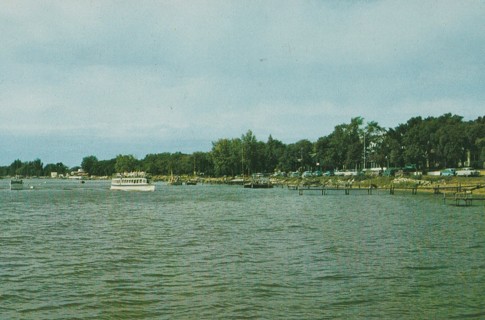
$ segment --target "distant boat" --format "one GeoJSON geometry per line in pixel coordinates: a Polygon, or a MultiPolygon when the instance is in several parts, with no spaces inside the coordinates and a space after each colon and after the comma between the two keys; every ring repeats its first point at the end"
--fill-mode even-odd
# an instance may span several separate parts
{"type": "Polygon", "coordinates": [[[168,181],[168,185],[179,186],[177,185],[182,185],[183,183],[179,176],[174,176],[172,172],[170,177],[168,181]]]}
{"type": "Polygon", "coordinates": [[[12,178],[10,181],[10,190],[23,190],[23,180],[16,177],[17,178],[12,178]]]}
{"type": "Polygon", "coordinates": [[[256,189],[267,188],[273,188],[273,185],[270,183],[252,182],[244,184],[244,188],[252,188],[256,189]]]}
{"type": "Polygon", "coordinates": [[[185,184],[188,185],[197,185],[197,179],[190,179],[186,181],[185,184]]]}
{"type": "Polygon", "coordinates": [[[182,185],[183,183],[183,181],[178,177],[172,177],[174,178],[170,178],[168,182],[168,185],[177,186],[182,185]]]}
{"type": "Polygon", "coordinates": [[[142,177],[120,177],[112,179],[110,190],[132,191],[155,191],[155,185],[149,182],[148,178],[142,177]]]}
{"type": "Polygon", "coordinates": [[[196,176],[196,169],[195,162],[195,158],[194,156],[194,161],[193,176],[192,178],[185,181],[185,184],[188,185],[197,185],[198,180],[196,176]]]}
{"type": "Polygon", "coordinates": [[[255,188],[253,189],[260,188],[273,188],[273,185],[269,179],[259,177],[261,178],[252,179],[252,181],[244,184],[244,188],[255,188]]]}

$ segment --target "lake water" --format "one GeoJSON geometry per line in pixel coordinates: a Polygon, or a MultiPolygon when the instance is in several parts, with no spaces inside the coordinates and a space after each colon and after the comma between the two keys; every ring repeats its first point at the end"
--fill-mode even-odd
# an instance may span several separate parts
{"type": "Polygon", "coordinates": [[[169,186],[158,183],[154,193],[110,192],[108,181],[88,181],[84,183],[53,180],[26,180],[25,184],[35,188],[16,192],[8,190],[8,180],[0,180],[0,319],[325,319],[398,318],[402,319],[485,318],[485,208],[483,204],[470,207],[456,207],[444,204],[440,197],[429,195],[350,195],[336,194],[324,196],[318,193],[299,196],[298,192],[280,188],[268,189],[247,189],[231,186],[169,186]]]}

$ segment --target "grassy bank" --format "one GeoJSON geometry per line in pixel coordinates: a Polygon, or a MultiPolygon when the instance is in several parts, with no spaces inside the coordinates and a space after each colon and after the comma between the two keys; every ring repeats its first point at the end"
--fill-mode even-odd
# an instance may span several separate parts
{"type": "Polygon", "coordinates": [[[410,176],[406,177],[398,177],[365,176],[361,177],[315,177],[307,179],[296,178],[279,180],[277,183],[281,183],[291,185],[316,186],[326,186],[349,185],[353,188],[367,188],[372,187],[380,189],[388,189],[392,187],[397,188],[418,188],[418,190],[427,191],[431,192],[438,187],[442,188],[460,186],[465,187],[482,186],[472,191],[475,194],[485,194],[485,176],[473,177],[452,177],[430,176],[414,177],[410,176]]]}
{"type": "MultiPolygon", "coordinates": [[[[274,185],[285,186],[326,186],[330,187],[341,186],[349,186],[353,188],[367,188],[371,187],[380,189],[399,188],[417,188],[421,191],[428,191],[432,192],[434,188],[438,187],[442,188],[460,186],[466,187],[475,186],[483,186],[480,188],[473,190],[473,194],[485,194],[485,174],[478,177],[454,177],[428,176],[412,177],[414,176],[398,177],[368,176],[340,176],[299,178],[277,177],[271,177],[271,181],[274,185]]],[[[196,177],[199,183],[214,184],[241,184],[241,179],[239,176],[236,183],[233,177],[196,177]]],[[[155,181],[168,181],[171,176],[155,176],[151,178],[155,181]]],[[[193,180],[194,176],[185,176],[183,175],[179,177],[183,181],[193,180]]],[[[244,181],[250,181],[250,178],[245,177],[244,181]]]]}

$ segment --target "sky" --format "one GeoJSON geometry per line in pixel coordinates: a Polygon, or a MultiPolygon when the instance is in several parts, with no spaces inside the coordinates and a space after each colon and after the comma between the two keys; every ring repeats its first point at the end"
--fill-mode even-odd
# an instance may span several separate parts
{"type": "Polygon", "coordinates": [[[313,141],[332,132],[334,127],[358,116],[387,128],[393,128],[415,116],[438,116],[450,112],[471,121],[485,114],[485,1],[238,1],[107,1],[17,1],[3,0],[0,11],[0,165],[9,165],[15,160],[30,161],[40,157],[44,164],[62,162],[69,166],[79,165],[84,157],[94,155],[100,160],[111,159],[120,154],[131,154],[140,159],[149,153],[210,151],[214,142],[223,138],[239,138],[250,129],[259,141],[267,141],[269,135],[287,144],[306,139],[313,141]]]}

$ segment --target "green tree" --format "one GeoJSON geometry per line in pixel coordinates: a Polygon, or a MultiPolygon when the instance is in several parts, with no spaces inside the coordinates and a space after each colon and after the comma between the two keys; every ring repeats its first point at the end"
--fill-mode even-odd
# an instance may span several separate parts
{"type": "Polygon", "coordinates": [[[363,117],[355,117],[357,118],[352,118],[350,123],[337,125],[334,130],[329,136],[328,145],[328,150],[329,154],[326,156],[327,161],[335,163],[337,167],[342,167],[347,169],[351,169],[362,165],[363,161],[363,132],[361,128],[363,121],[363,117]]]}
{"type": "Polygon", "coordinates": [[[41,160],[39,159],[35,159],[34,161],[24,162],[20,162],[21,166],[17,167],[19,164],[19,162],[13,162],[16,164],[12,164],[17,168],[15,171],[15,175],[32,176],[41,176],[44,174],[43,169],[43,164],[41,160]]]}
{"type": "Polygon", "coordinates": [[[267,172],[278,171],[284,171],[283,165],[280,160],[284,154],[286,146],[280,141],[275,139],[270,135],[264,147],[264,165],[265,169],[263,171],[267,172]]]}
{"type": "Polygon", "coordinates": [[[119,155],[116,157],[115,170],[116,172],[120,173],[137,171],[140,170],[139,161],[132,155],[119,155]]]}
{"type": "Polygon", "coordinates": [[[377,163],[379,163],[381,167],[400,167],[404,166],[402,140],[401,133],[395,129],[388,129],[386,133],[383,137],[382,142],[378,150],[378,154],[379,152],[377,163]]]}
{"type": "Polygon", "coordinates": [[[192,172],[193,168],[193,164],[189,155],[181,153],[182,152],[177,152],[170,155],[170,171],[177,175],[180,174],[189,174],[192,172]]]}
{"type": "Polygon", "coordinates": [[[391,167],[401,167],[405,165],[404,154],[404,145],[403,138],[407,129],[407,125],[400,125],[394,129],[389,129],[386,134],[385,139],[385,145],[386,159],[388,163],[391,167]]]}
{"type": "Polygon", "coordinates": [[[314,163],[313,150],[313,143],[306,139],[302,139],[295,143],[287,145],[283,158],[281,161],[282,165],[285,169],[285,171],[301,171],[309,170],[313,167],[314,163]]]}
{"type": "Polygon", "coordinates": [[[204,152],[196,152],[191,156],[193,157],[194,167],[194,171],[196,171],[196,174],[213,175],[214,173],[214,165],[211,158],[210,153],[204,152]]]}
{"type": "Polygon", "coordinates": [[[427,122],[423,121],[421,117],[415,117],[407,121],[407,129],[403,137],[404,152],[403,154],[405,163],[409,163],[416,164],[418,168],[428,168],[435,163],[435,149],[432,147],[435,145],[434,138],[435,135],[433,131],[434,129],[431,125],[429,119],[427,122]]]}
{"type": "Polygon", "coordinates": [[[67,173],[69,168],[61,162],[57,162],[59,163],[56,163],[56,169],[59,174],[65,174],[67,173]]]}
{"type": "Polygon", "coordinates": [[[257,165],[259,160],[258,147],[258,143],[256,138],[250,129],[246,134],[241,137],[243,157],[243,161],[244,173],[249,175],[254,172],[258,170],[257,165]]]}
{"type": "Polygon", "coordinates": [[[241,139],[220,139],[216,142],[213,142],[213,145],[211,153],[212,160],[214,164],[214,171],[215,175],[219,176],[228,175],[233,176],[237,174],[242,172],[242,166],[244,165],[243,158],[241,153],[242,149],[241,139]]]}
{"type": "Polygon", "coordinates": [[[143,160],[142,159],[143,166],[143,170],[148,173],[155,175],[159,175],[162,174],[162,169],[160,164],[159,163],[160,155],[158,154],[147,154],[143,160]]]}
{"type": "Polygon", "coordinates": [[[91,175],[95,175],[95,172],[97,167],[98,161],[97,157],[93,156],[84,157],[81,164],[81,168],[87,173],[91,175]]]}
{"type": "Polygon", "coordinates": [[[41,160],[37,158],[31,163],[32,167],[33,175],[36,176],[42,176],[44,175],[43,168],[43,164],[41,160]]]}
{"type": "Polygon", "coordinates": [[[171,170],[174,171],[171,165],[173,160],[171,158],[171,154],[167,152],[164,153],[154,154],[148,154],[143,161],[143,167],[145,171],[155,175],[165,175],[169,174],[171,170]]]}
{"type": "Polygon", "coordinates": [[[60,163],[52,164],[54,163],[48,164],[46,165],[43,170],[44,171],[44,175],[49,176],[50,176],[52,172],[55,172],[59,174],[64,174],[68,172],[68,167],[63,164],[64,163],[58,162],[60,163]]]}
{"type": "Polygon", "coordinates": [[[332,147],[331,142],[329,136],[324,136],[326,137],[321,137],[315,142],[314,147],[314,153],[316,154],[316,158],[320,165],[323,170],[332,170],[338,166],[338,165],[333,157],[335,153],[332,147]]]}
{"type": "Polygon", "coordinates": [[[109,160],[101,160],[96,163],[94,170],[94,175],[99,176],[109,176],[113,175],[116,171],[115,169],[116,159],[111,159],[109,160]]]}
{"type": "Polygon", "coordinates": [[[20,168],[22,168],[23,164],[21,160],[19,159],[17,159],[10,165],[9,170],[9,174],[10,176],[14,176],[20,174],[20,168]]]}
{"type": "Polygon", "coordinates": [[[454,115],[447,113],[435,119],[430,119],[436,129],[436,144],[434,147],[436,155],[441,165],[445,167],[455,167],[464,162],[466,153],[465,152],[466,139],[464,127],[461,116],[454,115]]]}
{"type": "Polygon", "coordinates": [[[369,121],[363,131],[364,137],[364,167],[367,168],[370,166],[373,167],[384,167],[386,162],[386,157],[383,152],[386,130],[382,127],[375,121],[369,121]]]}
{"type": "Polygon", "coordinates": [[[468,122],[466,125],[466,144],[465,148],[467,153],[468,153],[470,162],[469,165],[479,168],[483,168],[485,163],[485,117],[478,117],[476,120],[468,122]]]}

